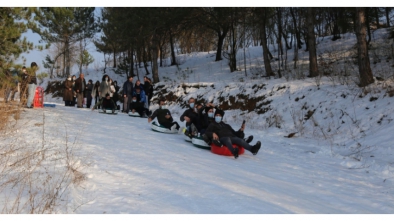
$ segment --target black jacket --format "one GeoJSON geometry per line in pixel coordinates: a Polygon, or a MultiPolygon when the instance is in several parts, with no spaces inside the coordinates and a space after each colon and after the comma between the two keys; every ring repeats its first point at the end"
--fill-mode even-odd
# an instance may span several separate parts
{"type": "Polygon", "coordinates": [[[134,88],[133,85],[133,83],[128,80],[124,83],[123,88],[123,94],[121,95],[125,96],[124,95],[128,96],[132,96],[134,88]]]}
{"type": "Polygon", "coordinates": [[[169,110],[168,109],[164,109],[158,108],[160,109],[155,110],[151,116],[150,118],[153,120],[153,119],[157,117],[159,124],[172,123],[173,121],[173,119],[169,110]],[[167,114],[171,116],[170,117],[169,119],[165,118],[165,117],[167,114]]]}
{"type": "Polygon", "coordinates": [[[199,118],[199,114],[194,111],[194,109],[190,108],[186,110],[185,110],[183,114],[180,117],[180,121],[182,122],[186,121],[184,119],[185,116],[189,117],[191,121],[187,123],[186,122],[186,126],[189,126],[190,124],[194,124],[197,128],[199,130],[201,129],[200,124],[199,118]]]}
{"type": "Polygon", "coordinates": [[[153,86],[147,81],[145,81],[144,84],[144,88],[145,94],[149,97],[153,95],[153,86]]]}
{"type": "Polygon", "coordinates": [[[244,138],[244,132],[240,130],[236,131],[229,125],[225,123],[222,121],[219,123],[218,124],[215,120],[214,122],[210,123],[208,127],[205,132],[206,136],[207,135],[211,140],[213,136],[213,133],[217,134],[219,137],[219,138],[226,137],[237,137],[244,138]]]}

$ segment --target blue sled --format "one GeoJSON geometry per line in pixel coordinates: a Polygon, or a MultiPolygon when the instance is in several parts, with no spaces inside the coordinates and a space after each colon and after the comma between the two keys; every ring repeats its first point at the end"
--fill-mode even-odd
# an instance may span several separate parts
{"type": "Polygon", "coordinates": [[[56,107],[56,104],[52,104],[44,103],[44,107],[56,107]]]}

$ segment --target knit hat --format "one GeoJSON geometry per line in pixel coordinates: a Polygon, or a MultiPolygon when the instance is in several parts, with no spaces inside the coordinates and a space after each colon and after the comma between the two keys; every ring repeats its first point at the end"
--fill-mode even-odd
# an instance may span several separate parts
{"type": "Polygon", "coordinates": [[[224,111],[219,109],[216,109],[215,113],[215,117],[218,113],[219,114],[223,117],[224,115],[224,111]]]}

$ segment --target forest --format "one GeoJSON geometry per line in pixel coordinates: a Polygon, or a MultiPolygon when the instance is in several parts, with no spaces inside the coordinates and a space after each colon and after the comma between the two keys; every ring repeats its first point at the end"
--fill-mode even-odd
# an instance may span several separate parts
{"type": "Polygon", "coordinates": [[[1,20],[4,25],[1,34],[1,54],[0,59],[2,72],[7,69],[20,67],[20,64],[14,64],[15,59],[23,52],[33,49],[34,45],[25,38],[21,40],[20,35],[30,29],[41,36],[41,42],[46,43],[45,48],[52,48],[42,65],[47,69],[46,77],[65,77],[70,74],[71,67],[77,65],[80,71],[94,61],[86,48],[89,42],[93,42],[97,51],[104,55],[104,74],[107,67],[117,68],[118,72],[136,75],[139,67],[145,67],[145,74],[151,74],[155,83],[160,81],[158,70],[165,58],[171,58],[171,65],[177,65],[176,55],[195,52],[216,51],[215,61],[227,60],[231,72],[240,70],[237,60],[237,52],[251,46],[261,46],[263,50],[264,76],[281,78],[288,67],[296,69],[299,64],[297,55],[304,45],[309,54],[309,77],[317,77],[322,71],[316,51],[316,38],[327,36],[333,41],[340,39],[343,34],[351,32],[357,35],[357,52],[360,81],[358,86],[363,87],[373,82],[372,73],[369,62],[368,49],[374,31],[381,28],[389,28],[393,22],[392,7],[356,7],[352,8],[340,7],[217,7],[144,7],[140,8],[124,7],[106,7],[102,8],[86,7],[51,7],[47,8],[1,8],[1,20]],[[294,59],[288,61],[286,55],[289,50],[294,50],[294,59]],[[276,60],[279,65],[275,68],[270,64],[276,60]],[[272,44],[277,50],[273,51],[268,48],[272,44]]]}

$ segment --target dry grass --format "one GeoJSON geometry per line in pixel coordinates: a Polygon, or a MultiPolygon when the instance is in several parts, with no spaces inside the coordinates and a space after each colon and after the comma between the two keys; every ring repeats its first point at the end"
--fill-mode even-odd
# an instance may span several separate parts
{"type": "Polygon", "coordinates": [[[57,132],[46,128],[45,112],[43,109],[25,110],[19,102],[20,101],[7,102],[3,99],[6,89],[0,87],[0,196],[0,212],[3,214],[32,214],[55,213],[64,213],[67,209],[70,186],[79,186],[87,177],[81,172],[82,167],[76,159],[75,150],[77,146],[75,142],[68,142],[67,131],[60,129],[57,132]],[[30,111],[34,111],[33,115],[27,113],[30,111]],[[64,140],[59,143],[59,139],[64,140]]]}

